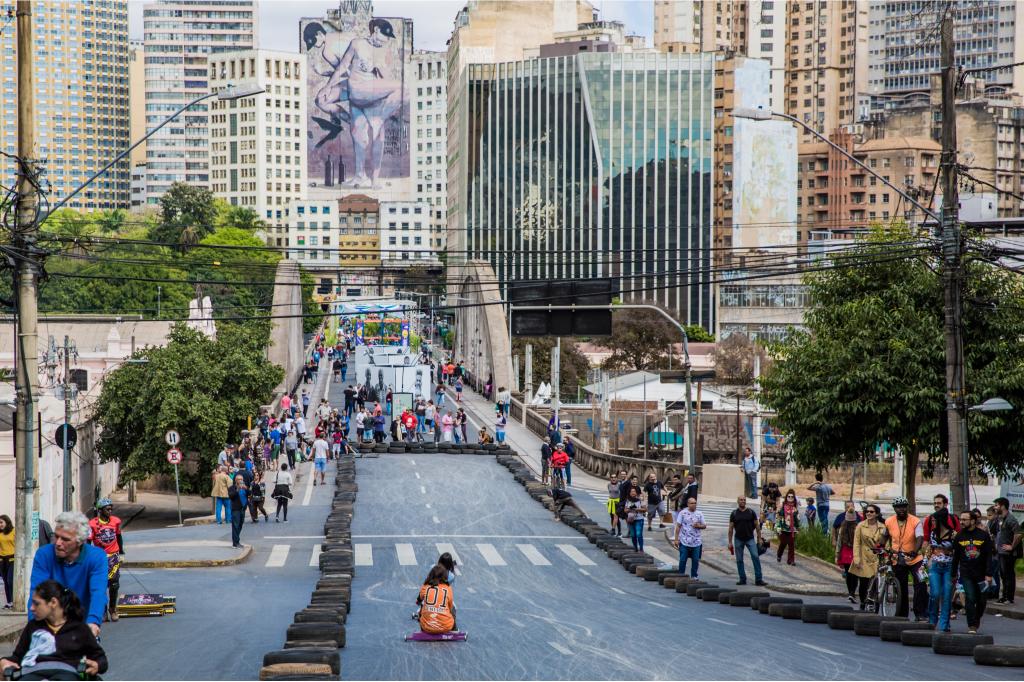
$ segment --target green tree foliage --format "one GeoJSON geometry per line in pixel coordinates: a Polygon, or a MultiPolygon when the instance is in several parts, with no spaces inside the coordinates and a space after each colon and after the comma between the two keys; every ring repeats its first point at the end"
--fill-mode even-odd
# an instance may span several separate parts
{"type": "Polygon", "coordinates": [[[160,223],[151,230],[150,236],[153,241],[169,244],[194,244],[214,231],[217,211],[213,194],[209,189],[176,182],[168,190],[160,199],[160,223]]]}
{"type": "MultiPolygon", "coordinates": [[[[850,253],[859,255],[857,266],[836,268],[805,275],[812,305],[805,316],[806,331],[798,331],[773,349],[775,361],[762,378],[763,402],[777,413],[772,423],[789,435],[798,465],[822,469],[865,456],[885,441],[902,449],[910,472],[917,471],[920,454],[932,463],[945,462],[945,370],[943,332],[943,298],[940,278],[924,255],[892,261],[900,242],[911,238],[906,231],[877,232],[850,253]]],[[[1020,453],[1006,445],[1024,438],[1024,363],[1020,351],[1024,330],[1024,291],[1019,277],[977,260],[967,265],[963,343],[965,349],[967,402],[968,406],[999,395],[1018,407],[1013,412],[969,415],[971,462],[1003,475],[1020,466],[1020,453]]]]}
{"type": "Polygon", "coordinates": [[[594,339],[595,343],[612,351],[611,355],[602,363],[603,368],[611,370],[644,370],[668,367],[669,345],[681,343],[682,338],[678,329],[655,311],[630,309],[613,311],[612,336],[594,339]]]}
{"type": "Polygon", "coordinates": [[[140,349],[133,357],[147,362],[125,364],[107,375],[96,408],[96,418],[103,428],[97,445],[101,460],[120,462],[121,481],[140,480],[156,474],[170,474],[174,470],[166,461],[165,431],[173,428],[181,434],[183,451],[198,454],[198,467],[181,467],[183,493],[209,495],[210,475],[223,442],[235,440],[246,425],[246,417],[257,413],[259,406],[268,402],[273,389],[283,377],[283,370],[265,359],[264,348],[241,326],[225,325],[218,328],[218,339],[214,341],[183,325],[173,327],[168,346],[140,349]]]}
{"type": "Polygon", "coordinates": [[[235,228],[247,231],[251,233],[264,228],[266,224],[252,208],[232,205],[221,199],[214,199],[215,217],[214,223],[216,228],[235,228]]]}
{"type": "MultiPolygon", "coordinates": [[[[559,370],[560,386],[563,396],[569,393],[574,394],[579,386],[586,385],[591,364],[572,338],[562,337],[561,344],[559,370]]],[[[556,344],[555,337],[516,337],[513,342],[513,355],[519,356],[522,363],[525,356],[525,347],[528,343],[532,345],[532,373],[534,390],[543,382],[551,382],[551,350],[556,344]]]]}
{"type": "Polygon", "coordinates": [[[714,335],[705,330],[701,325],[686,325],[685,328],[687,333],[688,341],[696,343],[711,343],[715,341],[714,335]]]}

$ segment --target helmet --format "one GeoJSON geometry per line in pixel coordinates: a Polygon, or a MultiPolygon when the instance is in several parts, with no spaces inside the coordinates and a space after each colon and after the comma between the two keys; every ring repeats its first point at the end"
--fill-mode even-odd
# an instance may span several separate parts
{"type": "Polygon", "coordinates": [[[108,506],[112,506],[112,501],[109,497],[105,497],[98,500],[96,504],[96,509],[101,509],[108,506]]]}
{"type": "Polygon", "coordinates": [[[897,496],[897,497],[893,499],[892,506],[894,507],[905,506],[909,505],[908,501],[905,497],[901,496],[897,496]]]}

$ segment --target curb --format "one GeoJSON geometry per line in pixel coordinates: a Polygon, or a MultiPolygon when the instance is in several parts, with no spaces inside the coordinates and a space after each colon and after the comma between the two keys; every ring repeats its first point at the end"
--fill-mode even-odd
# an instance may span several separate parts
{"type": "Polygon", "coordinates": [[[186,527],[190,526],[209,525],[215,523],[215,516],[213,515],[206,516],[192,517],[184,519],[182,525],[186,527]]]}
{"type": "Polygon", "coordinates": [[[183,568],[200,568],[230,566],[246,562],[253,553],[253,545],[244,545],[244,549],[239,556],[227,559],[207,559],[187,560],[147,561],[125,562],[121,564],[123,568],[146,568],[150,569],[183,568]]]}

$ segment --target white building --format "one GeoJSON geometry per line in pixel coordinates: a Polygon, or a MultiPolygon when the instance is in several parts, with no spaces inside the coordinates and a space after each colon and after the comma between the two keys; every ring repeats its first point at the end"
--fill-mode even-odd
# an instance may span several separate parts
{"type": "Polygon", "coordinates": [[[431,205],[424,201],[416,202],[380,202],[380,255],[383,267],[406,267],[419,264],[439,264],[438,255],[441,249],[436,245],[435,238],[437,231],[431,223],[431,205]]]}
{"type": "MultiPolygon", "coordinates": [[[[258,31],[258,13],[255,0],[162,0],[144,6],[145,104],[147,130],[151,130],[187,103],[209,92],[208,58],[215,53],[255,48],[258,31]]],[[[175,181],[209,187],[209,102],[194,106],[148,140],[146,145],[147,201],[154,204],[175,181]]]]}
{"type": "MultiPolygon", "coordinates": [[[[412,54],[411,69],[413,75],[411,123],[412,165],[415,193],[410,199],[427,206],[429,236],[425,236],[424,244],[436,252],[442,250],[445,246],[447,191],[447,89],[446,52],[421,51],[412,54]]],[[[382,257],[386,242],[382,240],[382,257]]]]}
{"type": "Polygon", "coordinates": [[[274,245],[288,247],[288,257],[299,262],[305,268],[312,270],[329,270],[333,276],[338,269],[338,252],[339,216],[337,200],[293,200],[284,212],[284,223],[288,229],[282,245],[280,237],[272,237],[278,242],[274,245]]]}
{"type": "Polygon", "coordinates": [[[209,58],[209,83],[214,92],[230,87],[261,87],[265,93],[235,101],[213,101],[210,106],[210,186],[215,195],[231,204],[252,209],[270,226],[269,235],[273,238],[281,234],[286,207],[307,197],[304,170],[306,166],[306,60],[297,53],[266,50],[247,50],[215,54],[209,58]]]}

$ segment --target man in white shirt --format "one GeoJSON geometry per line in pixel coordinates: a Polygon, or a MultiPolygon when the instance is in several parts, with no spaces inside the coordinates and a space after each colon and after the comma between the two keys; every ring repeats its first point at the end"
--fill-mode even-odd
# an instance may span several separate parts
{"type": "Polygon", "coordinates": [[[322,435],[316,437],[313,443],[314,463],[314,476],[313,485],[316,485],[316,474],[319,473],[320,477],[320,484],[324,486],[329,445],[322,435]]]}
{"type": "Polygon", "coordinates": [[[679,572],[685,575],[686,564],[688,559],[692,560],[690,577],[694,579],[698,577],[699,563],[702,551],[702,530],[707,527],[702,512],[696,510],[697,502],[696,498],[688,498],[687,507],[676,514],[674,518],[673,535],[673,544],[679,551],[679,572]]]}

